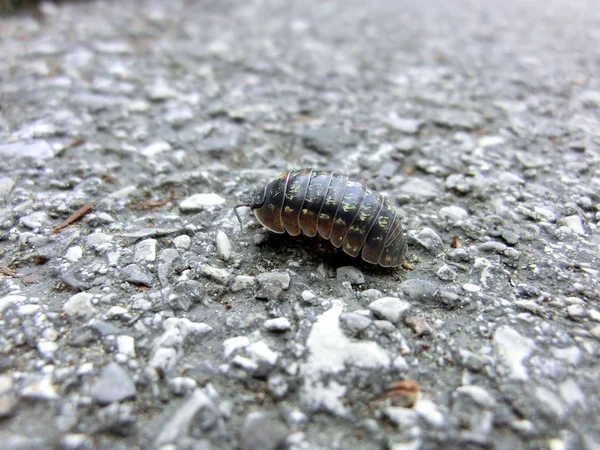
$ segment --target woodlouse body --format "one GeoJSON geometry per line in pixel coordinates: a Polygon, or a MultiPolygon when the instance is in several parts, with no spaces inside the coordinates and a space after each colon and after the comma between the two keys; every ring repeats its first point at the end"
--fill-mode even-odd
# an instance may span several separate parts
{"type": "Polygon", "coordinates": [[[255,190],[249,204],[240,206],[250,206],[261,225],[276,233],[287,233],[293,236],[301,234],[311,237],[318,234],[349,255],[355,257],[359,255],[367,262],[385,267],[398,267],[403,261],[406,247],[401,223],[394,210],[383,197],[360,182],[343,175],[330,171],[309,169],[285,172],[262,188],[255,190]]]}

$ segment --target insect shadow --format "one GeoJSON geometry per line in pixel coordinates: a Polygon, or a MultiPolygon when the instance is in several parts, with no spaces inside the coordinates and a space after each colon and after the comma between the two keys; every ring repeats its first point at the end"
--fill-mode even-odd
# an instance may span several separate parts
{"type": "Polygon", "coordinates": [[[358,257],[353,257],[347,254],[340,248],[333,247],[329,241],[319,236],[309,237],[303,235],[293,236],[267,232],[264,240],[259,244],[261,257],[271,260],[276,259],[283,261],[293,258],[300,259],[302,264],[307,264],[316,269],[322,262],[328,268],[336,269],[345,266],[354,266],[364,273],[372,275],[390,275],[397,276],[401,271],[398,267],[392,268],[384,267],[368,263],[358,257]]]}

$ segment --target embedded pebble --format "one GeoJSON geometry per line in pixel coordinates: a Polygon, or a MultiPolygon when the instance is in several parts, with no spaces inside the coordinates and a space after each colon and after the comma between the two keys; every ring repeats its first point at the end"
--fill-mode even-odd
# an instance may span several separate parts
{"type": "Polygon", "coordinates": [[[152,85],[147,87],[147,95],[150,100],[158,102],[170,99],[177,96],[177,92],[171,86],[171,84],[166,80],[162,78],[157,78],[152,85]]]}
{"type": "Polygon", "coordinates": [[[59,398],[56,387],[52,382],[49,376],[44,376],[44,377],[24,386],[20,393],[22,397],[27,398],[42,400],[53,400],[59,398]]]}
{"type": "Polygon", "coordinates": [[[516,233],[508,230],[504,230],[501,235],[502,239],[509,245],[515,245],[519,242],[520,238],[520,236],[516,233]]]}
{"type": "Polygon", "coordinates": [[[186,213],[191,212],[197,212],[202,211],[206,207],[216,206],[221,205],[225,203],[225,199],[217,194],[213,193],[202,193],[193,195],[181,201],[179,206],[181,211],[186,213]]]}
{"type": "Polygon", "coordinates": [[[412,118],[399,117],[397,113],[393,110],[388,116],[385,121],[386,125],[388,125],[391,129],[407,134],[416,134],[419,130],[422,124],[421,120],[412,118]]]}
{"type": "Polygon", "coordinates": [[[234,292],[238,292],[244,290],[252,288],[256,285],[256,281],[254,277],[242,275],[238,275],[240,276],[236,276],[231,286],[231,290],[234,292]]]}
{"type": "Polygon", "coordinates": [[[456,273],[449,265],[445,264],[444,264],[436,271],[436,275],[442,280],[447,281],[454,281],[456,278],[456,273]]]}
{"type": "Polygon", "coordinates": [[[269,284],[273,284],[278,285],[281,289],[286,290],[289,288],[291,279],[288,272],[278,272],[274,271],[272,272],[259,274],[257,277],[258,282],[262,285],[269,284]]]}
{"type": "Polygon", "coordinates": [[[152,285],[152,277],[144,270],[140,266],[136,264],[130,264],[123,268],[122,273],[125,280],[133,284],[137,285],[141,285],[149,287],[152,285]]]}
{"type": "Polygon", "coordinates": [[[168,380],[168,385],[172,392],[176,395],[183,395],[194,391],[197,387],[197,381],[189,377],[176,377],[168,380]]]}
{"type": "Polygon", "coordinates": [[[112,362],[103,368],[97,380],[90,389],[90,396],[95,400],[102,404],[107,404],[124,400],[130,398],[135,397],[136,393],[135,386],[129,374],[119,364],[112,362]]]}
{"type": "Polygon", "coordinates": [[[169,151],[173,148],[171,146],[168,142],[162,141],[158,141],[148,146],[141,150],[141,154],[148,157],[151,157],[161,153],[169,151]]]}
{"type": "Polygon", "coordinates": [[[411,307],[410,303],[395,297],[384,297],[370,303],[369,308],[377,317],[388,320],[393,323],[397,323],[400,319],[411,307]]]}
{"type": "Polygon", "coordinates": [[[376,289],[368,289],[366,290],[361,292],[360,295],[361,299],[371,302],[380,298],[384,296],[383,295],[382,292],[376,289]]]}
{"type": "Polygon", "coordinates": [[[281,447],[285,439],[289,432],[287,425],[282,421],[273,413],[257,412],[253,412],[247,415],[242,426],[241,433],[243,437],[240,441],[240,450],[275,450],[281,447]]]}
{"type": "Polygon", "coordinates": [[[301,294],[301,298],[303,302],[310,305],[315,304],[318,300],[317,296],[315,294],[310,291],[306,290],[304,290],[301,294]]]}
{"type": "Polygon", "coordinates": [[[446,219],[454,221],[466,220],[468,216],[468,212],[464,209],[455,205],[444,207],[439,210],[438,214],[441,219],[446,219]]]}
{"type": "Polygon", "coordinates": [[[21,141],[5,144],[0,144],[0,155],[4,158],[30,158],[43,160],[55,157],[54,156],[54,151],[49,143],[44,140],[34,140],[29,142],[21,141]]]}
{"type": "MultiPolygon", "coordinates": [[[[213,401],[204,390],[196,389],[191,394],[190,393],[175,411],[167,411],[164,423],[153,442],[153,448],[159,448],[164,450],[182,448],[175,444],[182,437],[187,437],[191,429],[195,429],[197,423],[201,426],[208,432],[212,429],[220,430],[224,426],[220,415],[213,401]]],[[[196,445],[194,443],[195,447],[184,447],[187,448],[210,448],[202,444],[196,445]]],[[[193,440],[196,442],[203,442],[198,440],[193,440]]]]}
{"type": "Polygon", "coordinates": [[[161,251],[158,257],[159,262],[157,266],[157,272],[158,278],[160,282],[163,286],[167,286],[169,283],[169,278],[172,274],[172,267],[175,260],[179,259],[179,254],[178,250],[171,248],[166,248],[161,251]]]}
{"type": "Polygon", "coordinates": [[[356,332],[361,331],[369,327],[373,322],[371,318],[364,315],[353,312],[348,313],[344,313],[340,315],[340,323],[344,325],[349,329],[356,332]]]}
{"type": "Polygon", "coordinates": [[[486,242],[479,245],[478,248],[481,252],[488,253],[501,253],[507,249],[507,245],[500,242],[492,241],[488,241],[490,242],[486,242]]]}
{"type": "Polygon", "coordinates": [[[283,317],[271,319],[264,321],[264,327],[269,331],[278,332],[282,332],[290,330],[291,325],[288,319],[283,317]]]}
{"type": "Polygon", "coordinates": [[[241,349],[246,347],[250,344],[250,340],[245,336],[238,336],[227,339],[223,342],[223,352],[226,359],[230,357],[236,350],[241,349]]]}
{"type": "Polygon", "coordinates": [[[587,313],[586,309],[583,305],[577,304],[573,304],[567,307],[567,313],[570,319],[576,321],[581,321],[587,317],[587,313]]]}
{"type": "Polygon", "coordinates": [[[217,255],[219,259],[225,261],[229,261],[231,254],[231,250],[232,250],[230,241],[227,235],[222,231],[218,231],[216,238],[217,255]]]}
{"type": "Polygon", "coordinates": [[[583,223],[580,216],[575,215],[564,217],[564,218],[559,222],[567,227],[576,234],[583,235],[585,234],[585,230],[583,226],[583,223]]]}
{"type": "Polygon", "coordinates": [[[190,248],[191,242],[191,238],[187,235],[181,235],[174,238],[173,242],[175,246],[178,250],[187,250],[190,248]]]}
{"type": "Polygon", "coordinates": [[[65,253],[65,259],[70,260],[68,261],[74,262],[78,261],[83,255],[83,249],[79,246],[72,246],[74,247],[69,247],[65,253]]]}
{"type": "Polygon", "coordinates": [[[437,197],[440,193],[437,187],[432,183],[421,178],[413,177],[407,180],[399,189],[400,192],[408,197],[422,201],[428,200],[437,197]]]}
{"type": "Polygon", "coordinates": [[[47,214],[43,212],[35,212],[28,215],[20,218],[20,223],[29,228],[34,230],[42,227],[49,224],[49,220],[47,214]]]}
{"type": "Polygon", "coordinates": [[[365,280],[364,276],[360,270],[353,266],[344,266],[336,269],[336,277],[338,281],[342,282],[346,281],[354,285],[360,284],[364,284],[365,280]]]}
{"type": "Polygon", "coordinates": [[[434,300],[439,288],[430,281],[417,279],[410,279],[400,283],[400,288],[403,294],[407,296],[409,300],[420,301],[429,301],[434,300]]]}
{"type": "Polygon", "coordinates": [[[51,359],[59,348],[57,343],[56,342],[48,341],[41,341],[37,343],[37,348],[39,352],[42,356],[43,357],[47,359],[51,359]]]}
{"type": "Polygon", "coordinates": [[[135,246],[134,255],[134,259],[138,262],[152,262],[156,260],[156,254],[157,239],[146,239],[141,241],[135,246]]]}
{"type": "Polygon", "coordinates": [[[134,337],[126,335],[121,335],[116,337],[116,341],[117,347],[118,352],[130,358],[134,358],[136,356],[135,349],[135,341],[134,337]]]}
{"type": "Polygon", "coordinates": [[[422,230],[415,234],[409,233],[415,240],[418,243],[434,255],[440,253],[443,248],[443,242],[439,235],[433,230],[430,228],[426,227],[422,229],[422,230]]]}
{"type": "Polygon", "coordinates": [[[524,363],[529,357],[536,347],[533,340],[521,335],[515,330],[508,326],[502,326],[497,328],[493,336],[493,343],[499,358],[499,372],[511,379],[525,381],[529,379],[528,371],[524,363]]]}
{"type": "Polygon", "coordinates": [[[95,314],[96,310],[91,301],[93,297],[93,294],[82,292],[70,297],[63,305],[62,310],[64,312],[69,316],[75,318],[81,317],[83,318],[90,317],[95,314]]]}
{"type": "Polygon", "coordinates": [[[215,281],[220,284],[225,285],[228,283],[230,274],[226,269],[217,268],[207,264],[205,264],[201,267],[200,272],[201,274],[215,281]]]}
{"type": "Polygon", "coordinates": [[[15,184],[15,181],[11,178],[6,177],[2,177],[1,179],[0,177],[0,201],[4,201],[8,196],[13,188],[15,184]]]}

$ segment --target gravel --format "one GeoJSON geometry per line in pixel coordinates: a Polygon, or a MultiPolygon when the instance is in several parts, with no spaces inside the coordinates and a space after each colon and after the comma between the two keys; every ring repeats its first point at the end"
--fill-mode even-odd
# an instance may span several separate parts
{"type": "Polygon", "coordinates": [[[3,448],[308,449],[412,450],[430,448],[600,449],[597,369],[600,352],[599,225],[600,219],[600,86],[594,64],[600,25],[594,2],[503,2],[502,7],[465,0],[453,2],[289,2],[172,2],[123,0],[118,7],[103,0],[92,2],[9,2],[14,11],[0,7],[0,281],[0,438],[3,448]],[[239,208],[242,230],[233,209],[283,171],[306,167],[337,170],[384,194],[404,226],[407,248],[405,265],[397,269],[380,268],[349,256],[322,239],[271,233],[258,223],[250,208],[239,208]]]}

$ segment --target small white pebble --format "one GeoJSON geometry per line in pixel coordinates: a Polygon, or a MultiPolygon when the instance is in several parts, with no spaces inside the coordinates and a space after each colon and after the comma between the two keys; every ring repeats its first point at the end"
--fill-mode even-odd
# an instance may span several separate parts
{"type": "Polygon", "coordinates": [[[264,321],[264,326],[268,331],[281,332],[287,331],[292,327],[288,319],[283,317],[278,318],[271,319],[264,321]]]}
{"type": "Polygon", "coordinates": [[[190,248],[191,242],[191,238],[187,235],[181,235],[174,238],[173,242],[176,248],[180,250],[187,250],[190,248]]]}
{"type": "Polygon", "coordinates": [[[124,335],[119,335],[116,340],[117,348],[119,352],[129,357],[135,357],[135,340],[132,336],[124,335]]]}
{"type": "Polygon", "coordinates": [[[577,304],[574,304],[567,307],[567,313],[569,317],[570,318],[575,321],[579,321],[583,319],[587,316],[587,312],[585,308],[581,305],[577,304]]]}
{"type": "Polygon", "coordinates": [[[221,260],[225,261],[229,261],[231,254],[231,244],[229,239],[227,235],[222,231],[218,231],[216,238],[217,255],[221,260]]]}

